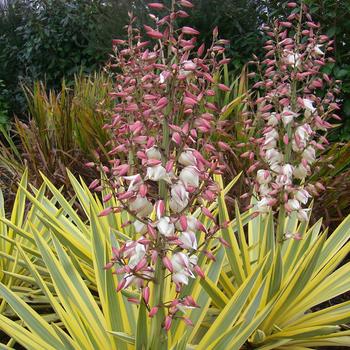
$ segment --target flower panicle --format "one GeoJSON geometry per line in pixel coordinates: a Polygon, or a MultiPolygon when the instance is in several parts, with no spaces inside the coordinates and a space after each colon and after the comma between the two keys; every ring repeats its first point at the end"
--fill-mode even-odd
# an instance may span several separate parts
{"type": "MultiPolygon", "coordinates": [[[[252,61],[260,78],[252,87],[260,93],[260,98],[247,100],[249,108],[246,112],[258,124],[246,123],[246,131],[254,127],[262,131],[258,136],[250,139],[250,144],[255,146],[253,151],[247,144],[243,145],[241,157],[248,158],[251,163],[250,171],[256,175],[253,187],[259,198],[256,208],[257,212],[266,212],[273,208],[277,210],[281,205],[288,214],[296,213],[298,219],[304,221],[308,219],[308,211],[305,207],[315,192],[310,177],[317,168],[318,150],[324,150],[327,146],[326,132],[333,126],[328,120],[337,119],[336,111],[339,107],[336,98],[339,83],[323,72],[323,67],[334,60],[330,55],[333,50],[333,41],[320,33],[320,24],[313,21],[306,6],[291,2],[287,5],[292,11],[286,20],[275,20],[273,24],[264,28],[268,38],[264,46],[266,52],[264,61],[260,62],[256,59],[252,61]]],[[[258,75],[254,73],[250,75],[253,79],[258,75]]]]}

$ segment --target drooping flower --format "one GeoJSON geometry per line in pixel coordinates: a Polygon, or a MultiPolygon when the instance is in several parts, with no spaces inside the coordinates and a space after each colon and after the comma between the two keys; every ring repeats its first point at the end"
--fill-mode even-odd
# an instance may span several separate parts
{"type": "Polygon", "coordinates": [[[196,250],[197,248],[197,240],[195,234],[191,231],[185,231],[180,234],[179,239],[182,243],[181,247],[185,249],[191,249],[196,250]]]}
{"type": "Polygon", "coordinates": [[[147,167],[147,170],[146,179],[148,179],[153,181],[157,181],[164,180],[170,183],[171,182],[170,177],[166,170],[162,165],[158,164],[158,165],[147,167]]]}
{"type": "Polygon", "coordinates": [[[175,183],[177,184],[172,185],[171,190],[170,204],[169,204],[171,209],[176,213],[180,212],[186,208],[189,202],[189,194],[186,190],[185,186],[180,182],[175,183]]]}
{"type": "Polygon", "coordinates": [[[142,197],[138,195],[134,200],[130,202],[129,206],[131,211],[136,212],[139,217],[143,217],[147,216],[153,211],[153,207],[151,203],[149,202],[147,198],[143,197],[142,197]]]}
{"type": "Polygon", "coordinates": [[[196,166],[197,164],[197,160],[193,154],[194,153],[190,150],[188,150],[181,153],[178,160],[180,164],[184,165],[185,166],[196,166]]]}
{"type": "Polygon", "coordinates": [[[160,218],[157,224],[157,227],[160,233],[165,236],[168,237],[170,237],[174,235],[175,230],[175,226],[170,220],[170,218],[165,216],[165,217],[160,218]]]}
{"type": "Polygon", "coordinates": [[[186,166],[180,173],[179,177],[186,187],[191,186],[197,188],[199,185],[199,171],[197,167],[193,166],[186,166]]]}

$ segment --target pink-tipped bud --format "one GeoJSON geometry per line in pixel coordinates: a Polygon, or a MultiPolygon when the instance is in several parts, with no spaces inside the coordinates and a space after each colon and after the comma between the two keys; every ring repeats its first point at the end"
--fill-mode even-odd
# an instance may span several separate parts
{"type": "Polygon", "coordinates": [[[203,214],[212,220],[215,221],[215,219],[212,213],[210,212],[208,208],[204,207],[202,207],[201,210],[203,214]]]}
{"type": "Polygon", "coordinates": [[[187,317],[183,317],[183,320],[186,324],[187,325],[191,327],[195,326],[194,325],[194,323],[187,317]]]}
{"type": "Polygon", "coordinates": [[[173,168],[174,162],[173,160],[169,160],[166,164],[165,168],[167,173],[169,173],[173,168]]]}
{"type": "Polygon", "coordinates": [[[186,231],[188,226],[187,220],[186,216],[182,215],[181,215],[179,220],[181,228],[184,231],[186,231]]]}
{"type": "Polygon", "coordinates": [[[187,295],[189,296],[186,296],[184,300],[185,300],[185,302],[188,306],[192,306],[193,307],[198,308],[199,306],[191,295],[187,295]]]}
{"type": "Polygon", "coordinates": [[[130,198],[134,196],[134,195],[133,191],[128,191],[118,194],[118,199],[121,200],[125,200],[130,198]]]}
{"type": "Polygon", "coordinates": [[[190,1],[186,0],[180,0],[179,3],[181,6],[188,8],[193,8],[194,6],[190,1]]]}
{"type": "Polygon", "coordinates": [[[150,318],[153,318],[154,316],[158,311],[158,307],[154,306],[155,307],[152,307],[148,315],[150,318]]]}
{"type": "Polygon", "coordinates": [[[117,293],[118,292],[124,288],[126,284],[126,279],[124,279],[119,283],[118,284],[118,285],[116,289],[117,293]]]}
{"type": "Polygon", "coordinates": [[[162,163],[161,160],[155,159],[148,159],[147,161],[147,165],[150,166],[156,166],[161,164],[162,163]]]}
{"type": "Polygon", "coordinates": [[[161,3],[150,3],[149,2],[148,7],[153,9],[160,10],[164,8],[164,5],[161,3]]]}
{"type": "Polygon", "coordinates": [[[147,304],[149,303],[150,293],[150,288],[147,286],[143,288],[143,290],[142,295],[145,302],[147,304]]]}
{"type": "Polygon", "coordinates": [[[173,141],[178,145],[180,144],[182,140],[180,134],[178,132],[174,132],[172,136],[172,141],[173,141]]]}
{"type": "Polygon", "coordinates": [[[163,263],[166,268],[171,272],[173,272],[173,266],[170,259],[166,256],[164,256],[162,260],[163,263]]]}
{"type": "Polygon", "coordinates": [[[151,261],[153,265],[155,265],[157,261],[158,257],[158,252],[156,250],[152,250],[151,257],[151,261]]]}
{"type": "Polygon", "coordinates": [[[193,28],[187,26],[183,26],[185,27],[182,27],[182,33],[185,34],[194,35],[198,35],[201,33],[193,28]]]}
{"type": "Polygon", "coordinates": [[[186,105],[193,107],[194,106],[198,103],[195,99],[191,98],[192,97],[185,96],[183,99],[183,103],[186,105]]]}
{"type": "Polygon", "coordinates": [[[135,298],[130,297],[126,299],[131,303],[138,304],[140,304],[140,300],[136,298],[135,298]]]}
{"type": "Polygon", "coordinates": [[[112,197],[112,194],[110,193],[108,194],[103,197],[103,201],[104,203],[109,201],[112,197]]]}
{"type": "Polygon", "coordinates": [[[171,328],[172,319],[168,314],[165,319],[164,325],[164,329],[167,331],[169,331],[170,327],[171,328]]]}
{"type": "Polygon", "coordinates": [[[111,207],[107,207],[109,208],[106,208],[99,213],[98,215],[99,217],[103,217],[108,215],[113,212],[113,208],[111,207]]]}
{"type": "Polygon", "coordinates": [[[226,151],[231,151],[231,148],[227,143],[220,141],[218,142],[218,146],[221,150],[226,151]]]}
{"type": "Polygon", "coordinates": [[[218,88],[223,91],[227,92],[231,91],[231,88],[223,84],[218,84],[218,88]]]}
{"type": "Polygon", "coordinates": [[[200,58],[203,54],[205,49],[205,44],[203,43],[198,49],[197,52],[197,54],[200,58]]]}
{"type": "Polygon", "coordinates": [[[114,263],[112,262],[108,262],[104,267],[105,270],[107,270],[111,269],[114,265],[114,263]]]}
{"type": "Polygon", "coordinates": [[[141,197],[145,197],[147,195],[148,189],[147,185],[145,184],[141,184],[139,190],[139,194],[141,197]]]}
{"type": "Polygon", "coordinates": [[[135,267],[134,270],[136,272],[143,270],[148,264],[148,263],[146,258],[142,258],[135,267]]]}
{"type": "Polygon", "coordinates": [[[226,240],[221,237],[218,238],[218,239],[223,246],[224,244],[224,246],[229,248],[230,246],[230,245],[226,240]]]}
{"type": "Polygon", "coordinates": [[[209,259],[213,261],[216,261],[216,259],[214,255],[212,253],[208,251],[204,251],[205,256],[209,259]]]}
{"type": "Polygon", "coordinates": [[[283,141],[285,145],[288,145],[289,141],[288,135],[286,133],[283,137],[283,141]]]}
{"type": "Polygon", "coordinates": [[[127,174],[129,170],[129,164],[123,164],[121,165],[120,165],[115,168],[115,172],[120,176],[123,176],[127,174]]]}
{"type": "Polygon", "coordinates": [[[96,179],[94,180],[90,183],[89,188],[89,189],[93,190],[92,189],[96,188],[99,183],[99,181],[100,180],[96,179]]]}
{"type": "Polygon", "coordinates": [[[163,34],[161,32],[154,30],[149,30],[151,31],[147,31],[146,34],[150,37],[154,39],[161,39],[163,38],[163,34]]]}
{"type": "Polygon", "coordinates": [[[165,205],[163,200],[158,200],[155,204],[155,211],[156,209],[157,218],[159,219],[164,215],[165,211],[165,205]]]}
{"type": "Polygon", "coordinates": [[[197,220],[196,227],[199,231],[204,232],[206,233],[207,231],[206,227],[199,221],[198,222],[197,220]]]}
{"type": "Polygon", "coordinates": [[[87,162],[89,163],[85,163],[85,167],[86,167],[90,168],[95,166],[95,163],[93,162],[87,162]]]}
{"type": "Polygon", "coordinates": [[[159,109],[161,109],[165,107],[165,105],[166,107],[168,103],[168,99],[165,97],[161,97],[163,98],[160,98],[156,106],[159,109]]]}
{"type": "Polygon", "coordinates": [[[195,271],[200,278],[205,279],[205,275],[202,269],[201,269],[197,264],[194,268],[195,271]]]}
{"type": "Polygon", "coordinates": [[[155,229],[152,225],[148,224],[147,227],[148,232],[153,239],[156,239],[157,238],[157,234],[155,229]]]}

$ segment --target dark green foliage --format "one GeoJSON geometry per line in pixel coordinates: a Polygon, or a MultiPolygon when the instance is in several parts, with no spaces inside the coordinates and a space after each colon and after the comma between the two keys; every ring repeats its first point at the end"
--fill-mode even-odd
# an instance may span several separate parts
{"type": "Polygon", "coordinates": [[[11,108],[15,113],[21,113],[25,105],[21,87],[22,82],[30,86],[34,80],[45,80],[48,88],[59,88],[63,76],[68,82],[73,81],[73,76],[81,70],[86,73],[94,71],[107,61],[111,46],[111,40],[115,33],[122,33],[122,27],[127,21],[127,6],[120,1],[66,0],[8,0],[0,10],[0,77],[12,93],[11,108]]]}
{"type": "Polygon", "coordinates": [[[209,44],[211,41],[212,30],[217,26],[219,29],[220,38],[226,39],[230,40],[230,46],[227,52],[228,56],[232,59],[231,68],[240,71],[245,63],[252,58],[252,53],[259,54],[261,51],[261,35],[259,28],[261,21],[260,14],[262,10],[261,4],[256,0],[230,0],[226,1],[220,0],[193,0],[195,6],[191,13],[191,18],[190,22],[192,26],[199,30],[201,34],[198,41],[200,42],[203,40],[209,44]]]}
{"type": "MultiPolygon", "coordinates": [[[[330,38],[335,40],[335,51],[333,52],[336,62],[325,67],[325,72],[342,81],[342,92],[339,96],[342,106],[342,110],[338,113],[343,119],[343,126],[332,135],[332,138],[336,140],[350,140],[350,19],[350,0],[306,0],[303,2],[309,6],[313,19],[321,23],[321,29],[323,33],[327,34],[330,38]]],[[[266,11],[262,14],[262,18],[265,22],[268,16],[270,18],[281,16],[288,12],[286,8],[287,1],[270,0],[272,1],[266,1],[266,11]]]]}

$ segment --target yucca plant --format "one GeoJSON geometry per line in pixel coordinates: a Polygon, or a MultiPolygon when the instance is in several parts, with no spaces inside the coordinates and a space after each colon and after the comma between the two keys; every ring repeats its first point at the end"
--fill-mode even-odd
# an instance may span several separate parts
{"type": "MultiPolygon", "coordinates": [[[[206,279],[190,281],[183,293],[194,295],[201,308],[187,309],[186,314],[194,323],[194,327],[189,327],[179,319],[174,322],[167,345],[169,349],[239,349],[243,347],[262,349],[302,349],[324,346],[349,345],[349,332],[345,328],[350,316],[348,301],[323,309],[316,306],[350,290],[349,263],[337,268],[349,251],[350,216],[327,238],[328,231],[321,232],[321,221],[310,227],[305,223],[300,223],[295,216],[285,220],[286,238],[278,244],[271,238],[274,229],[271,213],[252,218],[250,213],[240,214],[237,207],[234,220],[230,221],[224,197],[237,178],[222,191],[218,201],[211,206],[211,212],[226,224],[221,233],[230,245],[226,248],[212,243],[210,250],[215,257],[215,261],[205,258],[199,263],[206,275],[206,279]]],[[[103,217],[98,216],[103,206],[82,181],[78,182],[74,176],[69,176],[76,193],[76,198],[88,215],[88,222],[82,222],[72,206],[49,180],[44,178],[45,185],[31,194],[25,187],[25,177],[21,184],[11,219],[6,219],[2,212],[2,280],[0,294],[3,299],[0,329],[10,336],[9,347],[18,342],[28,349],[74,348],[79,349],[119,348],[142,349],[149,340],[149,319],[143,306],[130,303],[130,299],[141,298],[137,289],[129,287],[121,294],[115,292],[119,278],[103,268],[111,256],[111,246],[117,247],[128,239],[129,230],[121,227],[121,213],[103,217]],[[23,210],[26,197],[31,201],[31,208],[24,220],[23,210]],[[43,196],[45,186],[51,190],[52,200],[43,196]],[[17,323],[15,314],[24,323],[17,323]]],[[[198,217],[205,225],[210,223],[197,211],[198,217]]]]}
{"type": "MultiPolygon", "coordinates": [[[[129,239],[128,232],[120,225],[122,218],[120,213],[106,217],[97,217],[103,208],[99,200],[92,194],[84,183],[80,183],[70,174],[72,185],[75,189],[77,199],[88,215],[88,222],[84,223],[77,215],[73,207],[46,177],[44,185],[32,194],[25,188],[26,178],[22,180],[11,219],[1,218],[3,225],[2,246],[2,270],[3,276],[0,295],[3,299],[2,306],[1,329],[13,338],[10,343],[17,341],[28,349],[48,349],[60,347],[67,348],[96,349],[142,348],[149,335],[145,326],[149,321],[144,307],[129,303],[127,299],[139,297],[137,289],[129,288],[122,295],[115,292],[117,278],[103,268],[110,257],[111,248],[129,239]],[[26,197],[31,201],[32,205],[24,224],[23,212],[26,197]],[[23,320],[24,327],[12,320],[13,316],[11,309],[23,320]],[[43,196],[46,185],[52,194],[51,201],[43,196]]],[[[187,287],[195,295],[201,308],[189,310],[189,317],[199,325],[205,317],[211,303],[211,298],[201,286],[203,282],[194,279],[187,287]]],[[[216,261],[203,258],[200,264],[214,282],[218,280],[224,257],[223,247],[212,247],[216,255],[216,261]]],[[[176,336],[169,338],[167,346],[177,348],[182,340],[184,329],[182,323],[178,323],[176,336]]],[[[198,327],[194,327],[188,338],[195,339],[198,327]]],[[[234,179],[224,190],[226,194],[238,179],[234,179]]],[[[208,208],[217,216],[217,203],[208,208]]],[[[203,222],[207,222],[198,210],[196,215],[202,218],[203,222]]],[[[245,214],[244,221],[249,217],[245,214]]],[[[169,289],[168,293],[175,293],[169,289]]]]}

